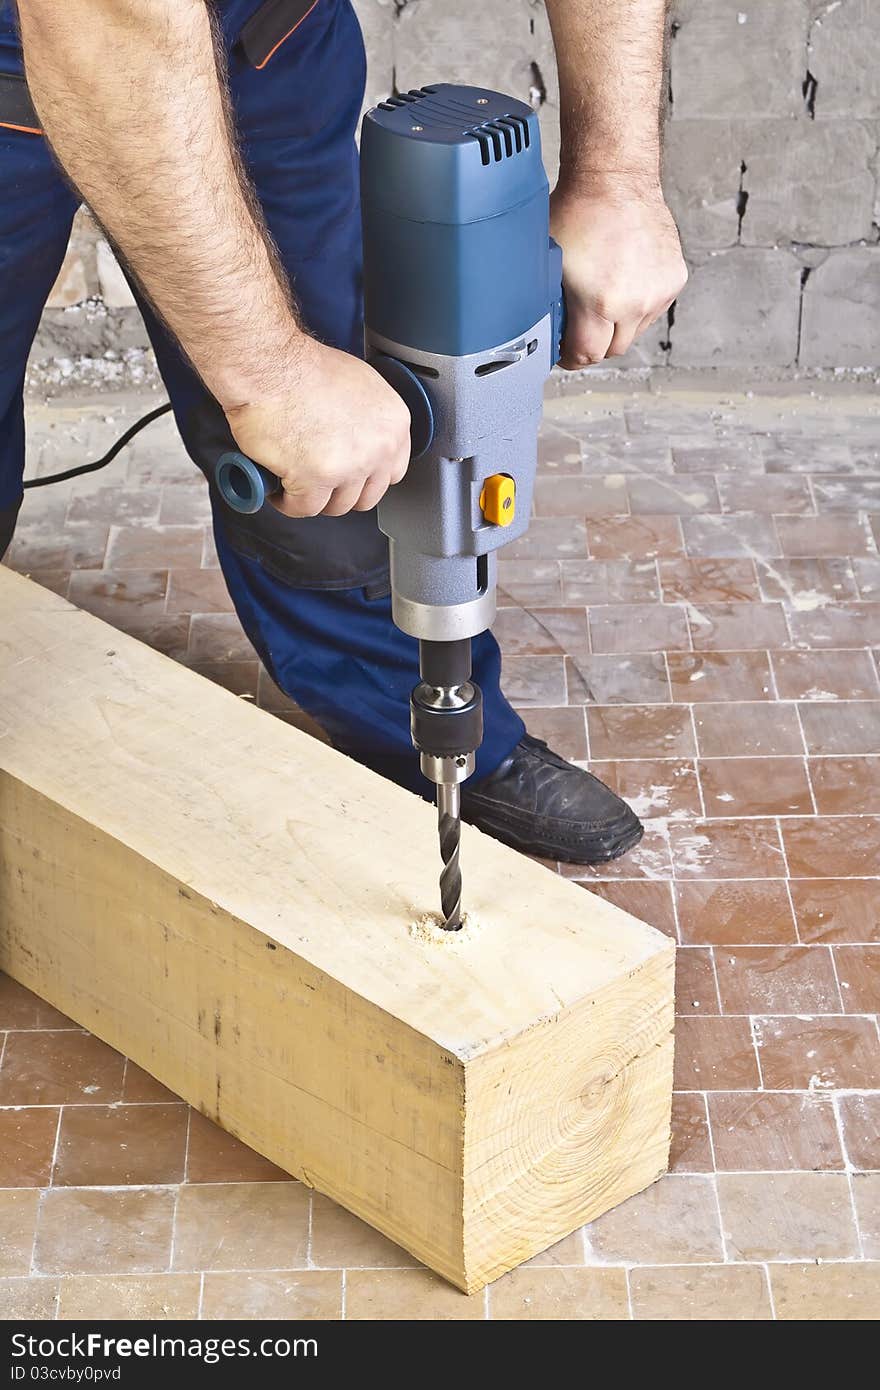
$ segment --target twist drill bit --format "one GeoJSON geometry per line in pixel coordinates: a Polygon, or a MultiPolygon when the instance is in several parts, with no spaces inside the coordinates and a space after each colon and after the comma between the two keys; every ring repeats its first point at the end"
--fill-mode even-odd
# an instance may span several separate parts
{"type": "Polygon", "coordinates": [[[440,851],[444,866],[440,876],[441,906],[444,919],[442,925],[444,930],[456,931],[461,929],[462,879],[459,860],[460,842],[460,789],[458,784],[440,783],[437,790],[438,824],[440,851]]]}

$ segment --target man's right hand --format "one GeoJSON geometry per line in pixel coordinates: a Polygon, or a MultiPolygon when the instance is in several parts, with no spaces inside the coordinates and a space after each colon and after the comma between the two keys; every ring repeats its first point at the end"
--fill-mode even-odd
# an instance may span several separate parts
{"type": "Polygon", "coordinates": [[[360,359],[303,336],[298,339],[289,374],[289,386],[283,392],[226,410],[227,419],[237,444],[246,455],[280,476],[284,491],[272,500],[281,512],[294,517],[337,516],[374,507],[390,486],[403,479],[410,457],[410,415],[402,399],[373,368],[360,359]]]}

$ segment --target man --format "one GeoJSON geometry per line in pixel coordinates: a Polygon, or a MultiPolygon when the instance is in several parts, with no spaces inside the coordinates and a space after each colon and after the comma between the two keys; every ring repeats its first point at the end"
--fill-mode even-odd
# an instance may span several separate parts
{"type": "MultiPolygon", "coordinates": [[[[386,546],[372,509],[407,469],[408,414],[393,390],[362,360],[356,128],[365,78],[364,45],[348,0],[18,0],[18,34],[8,0],[0,15],[0,165],[0,554],[8,543],[21,497],[23,367],[48,292],[61,264],[75,207],[83,197],[113,240],[132,278],[187,451],[206,472],[231,441],[282,477],[283,499],[247,526],[216,509],[215,530],[223,573],[245,630],[276,681],[327,730],[337,747],[416,791],[426,791],[408,735],[408,695],[417,678],[417,644],[394,629],[389,611],[386,546]]],[[[620,354],[669,306],[686,279],[678,238],[659,186],[659,112],[666,0],[547,0],[561,77],[562,163],[552,205],[552,231],[563,247],[568,318],[563,364],[570,369],[620,354]]],[[[463,815],[515,847],[546,857],[586,863],[617,857],[638,841],[642,829],[632,811],[603,785],[532,739],[499,690],[500,656],[488,633],[474,642],[474,672],[484,692],[486,736],[463,799],[463,815]]]]}

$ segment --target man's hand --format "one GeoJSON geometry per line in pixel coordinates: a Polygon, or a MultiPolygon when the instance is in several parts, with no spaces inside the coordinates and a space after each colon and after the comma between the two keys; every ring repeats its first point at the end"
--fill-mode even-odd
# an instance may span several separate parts
{"type": "Polygon", "coordinates": [[[676,227],[657,182],[629,176],[595,173],[571,188],[561,181],[551,198],[551,232],[562,248],[567,322],[561,365],[571,371],[626,352],[636,338],[666,311],[688,280],[676,227]]]}
{"type": "Polygon", "coordinates": [[[339,516],[352,510],[365,511],[375,506],[390,486],[403,479],[410,457],[410,415],[400,396],[364,361],[306,338],[300,338],[285,387],[277,394],[225,410],[236,442],[246,455],[278,474],[285,490],[274,502],[288,516],[303,517],[318,515],[339,516]]]}

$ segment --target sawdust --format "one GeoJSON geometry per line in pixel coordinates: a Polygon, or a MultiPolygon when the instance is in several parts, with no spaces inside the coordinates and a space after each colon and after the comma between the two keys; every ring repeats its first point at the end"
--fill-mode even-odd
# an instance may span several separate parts
{"type": "Polygon", "coordinates": [[[462,927],[456,931],[443,930],[441,916],[433,911],[424,914],[409,925],[409,935],[421,944],[448,949],[460,948],[475,940],[481,931],[481,924],[472,914],[465,912],[462,917],[462,927]]]}

